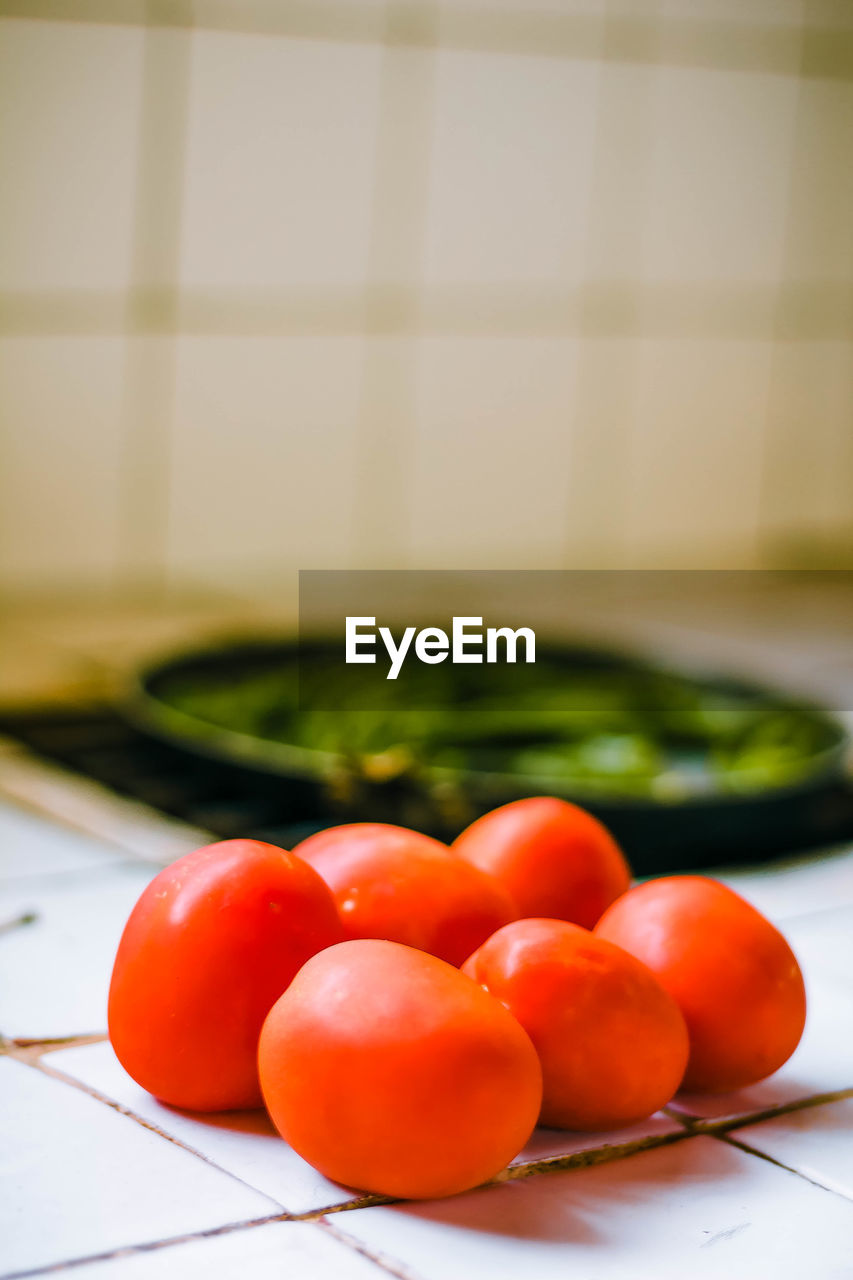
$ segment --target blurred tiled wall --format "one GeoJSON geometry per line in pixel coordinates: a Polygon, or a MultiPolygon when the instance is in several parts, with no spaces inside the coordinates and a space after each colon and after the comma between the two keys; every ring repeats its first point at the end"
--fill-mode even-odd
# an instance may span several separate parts
{"type": "Polygon", "coordinates": [[[313,0],[1,0],[0,143],[3,459],[0,487],[0,579],[17,587],[203,582],[250,590],[295,567],[745,566],[853,562],[853,11],[851,0],[451,0],[447,3],[313,0]]]}

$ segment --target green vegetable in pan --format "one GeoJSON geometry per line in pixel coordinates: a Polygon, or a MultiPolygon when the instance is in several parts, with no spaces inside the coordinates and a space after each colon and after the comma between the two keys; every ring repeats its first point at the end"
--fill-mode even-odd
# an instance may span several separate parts
{"type": "Polygon", "coordinates": [[[590,793],[672,799],[686,793],[754,792],[807,778],[815,759],[838,741],[834,725],[817,711],[726,681],[702,681],[609,655],[572,661],[572,651],[538,655],[535,668],[445,666],[411,671],[403,709],[394,683],[371,680],[369,698],[358,681],[361,668],[342,668],[338,654],[319,646],[298,656],[284,646],[269,660],[235,666],[231,674],[223,666],[176,668],[156,687],[158,700],[201,725],[268,743],[287,744],[339,758],[353,772],[448,770],[510,775],[545,790],[567,784],[590,793]]]}

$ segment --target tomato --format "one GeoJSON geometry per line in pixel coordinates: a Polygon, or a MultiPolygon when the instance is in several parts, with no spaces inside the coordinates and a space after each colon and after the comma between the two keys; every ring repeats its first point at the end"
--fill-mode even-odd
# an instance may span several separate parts
{"type": "Polygon", "coordinates": [[[495,879],[456,856],[441,842],[405,828],[382,824],[362,823],[336,827],[315,834],[297,846],[295,852],[319,872],[334,894],[347,939],[376,938],[399,942],[429,952],[457,966],[493,931],[519,915],[510,896],[495,879]]]}
{"type": "Polygon", "coordinates": [[[471,956],[462,969],[508,1008],[527,1031],[539,1055],[543,1073],[542,1123],[551,1127],[589,1131],[614,1129],[636,1122],[667,1104],[678,1088],[688,1059],[688,1038],[684,1020],[676,1004],[645,966],[620,948],[573,924],[550,919],[523,919],[501,929],[471,956]]]}
{"type": "Polygon", "coordinates": [[[636,887],[612,905],[596,926],[596,934],[625,948],[649,966],[683,1010],[690,1038],[690,1056],[683,1087],[699,1091],[729,1091],[754,1083],[778,1069],[795,1050],[804,1028],[806,1007],[803,980],[796,958],[779,930],[730,888],[702,876],[665,877],[636,887]]]}
{"type": "Polygon", "coordinates": [[[140,1085],[168,1104],[192,1110],[212,1111],[262,1106],[256,1060],[258,1036],[266,1014],[304,962],[317,951],[340,940],[342,931],[332,898],[320,876],[298,858],[274,846],[250,840],[232,840],[207,846],[184,856],[158,874],[145,889],[128,920],[116,956],[109,996],[109,1034],[119,1061],[140,1085]]]}
{"type": "Polygon", "coordinates": [[[451,847],[455,853],[499,879],[515,900],[519,916],[558,918],[591,928],[608,905],[630,886],[630,869],[613,837],[598,820],[581,808],[555,797],[534,797],[507,804],[478,819],[460,835],[451,847]]]}
{"type": "Polygon", "coordinates": [[[532,1133],[541,1102],[541,1073],[535,1050],[523,1029],[507,1010],[451,965],[422,951],[383,940],[346,941],[310,959],[268,1015],[259,1042],[259,1071],[265,1101],[274,1124],[288,1143],[326,1177],[361,1190],[408,1198],[437,1197],[461,1192],[494,1176],[516,1155],[532,1133]]]}

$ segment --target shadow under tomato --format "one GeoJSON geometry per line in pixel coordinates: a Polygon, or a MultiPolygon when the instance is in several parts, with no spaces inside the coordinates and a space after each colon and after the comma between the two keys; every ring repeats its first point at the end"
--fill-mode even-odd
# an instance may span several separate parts
{"type": "Polygon", "coordinates": [[[742,1117],[747,1123],[764,1116],[808,1106],[813,1101],[830,1101],[853,1088],[853,1072],[845,1084],[836,1089],[820,1088],[817,1082],[787,1074],[776,1083],[772,1078],[753,1087],[725,1094],[700,1094],[685,1092],[677,1094],[670,1105],[675,1113],[683,1117],[711,1124],[719,1120],[742,1117]]]}
{"type": "Polygon", "coordinates": [[[694,1195],[708,1184],[717,1186],[742,1168],[743,1156],[726,1143],[708,1138],[688,1137],[676,1143],[638,1152],[603,1164],[542,1173],[497,1184],[439,1201],[410,1202],[393,1206],[392,1212],[449,1227],[504,1237],[566,1245],[613,1241],[615,1215],[640,1219],[659,1216],[663,1204],[676,1212],[679,1199],[694,1195]]]}
{"type": "Polygon", "coordinates": [[[216,1129],[256,1136],[273,1138],[277,1141],[282,1141],[266,1112],[262,1109],[221,1112],[198,1112],[176,1107],[158,1100],[166,1110],[216,1129]]]}

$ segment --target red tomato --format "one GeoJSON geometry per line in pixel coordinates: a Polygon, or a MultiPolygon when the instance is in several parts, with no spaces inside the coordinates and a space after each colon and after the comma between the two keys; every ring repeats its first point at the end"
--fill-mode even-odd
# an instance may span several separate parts
{"type": "Polygon", "coordinates": [[[191,1110],[214,1111],[261,1106],[256,1060],[258,1037],[265,1016],[307,958],[341,938],[341,928],[331,895],[319,876],[299,859],[271,845],[249,840],[233,840],[206,846],[181,858],[158,874],[143,892],[126,925],[116,956],[109,996],[109,1034],[120,1063],[139,1084],[166,1103],[191,1110]]]}
{"type": "Polygon", "coordinates": [[[536,797],[509,803],[479,818],[460,835],[452,846],[453,851],[479,868],[494,875],[512,895],[521,916],[563,919],[591,929],[607,906],[630,886],[630,870],[620,849],[606,828],[588,812],[563,800],[550,797],[536,797]]]}
{"type": "Polygon", "coordinates": [[[340,826],[319,832],[298,845],[294,851],[318,872],[333,891],[347,939],[380,938],[415,947],[458,965],[495,930],[518,915],[514,902],[504,888],[488,875],[455,856],[446,846],[431,838],[405,828],[382,824],[363,823],[340,826]]]}
{"type": "Polygon", "coordinates": [[[803,979],[795,957],[781,933],[753,907],[728,887],[705,877],[680,876],[658,879],[633,888],[604,914],[594,932],[631,952],[651,968],[682,1009],[690,1037],[690,1056],[683,1087],[701,1091],[729,1091],[754,1083],[778,1069],[795,1050],[804,1028],[806,1007],[803,979]]]}
{"type": "Polygon", "coordinates": [[[614,1129],[636,1122],[667,1104],[678,1088],[688,1059],[688,1038],[684,1020],[676,1004],[645,966],[625,951],[575,925],[554,919],[523,919],[505,926],[478,949],[462,969],[512,1012],[530,1036],[539,1055],[543,1073],[542,1123],[553,1127],[585,1131],[614,1129]]]}
{"type": "Polygon", "coordinates": [[[541,1073],[536,1053],[526,1033],[506,1009],[452,966],[423,952],[388,941],[362,940],[341,943],[310,959],[270,1012],[259,1040],[259,1068],[264,1098],[273,1121],[287,1142],[326,1177],[362,1190],[403,1197],[437,1197],[461,1192],[494,1176],[519,1152],[533,1130],[541,1101],[541,1073]]]}

